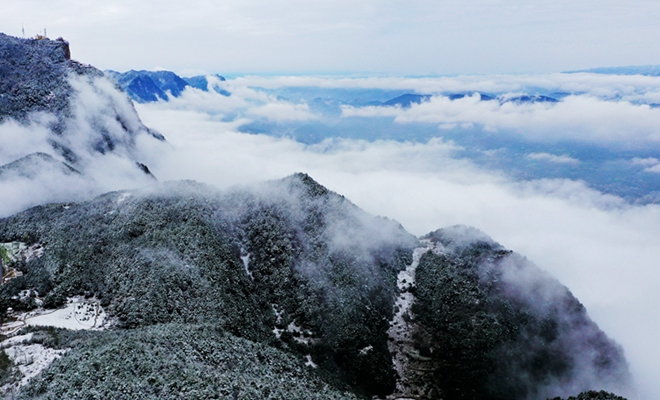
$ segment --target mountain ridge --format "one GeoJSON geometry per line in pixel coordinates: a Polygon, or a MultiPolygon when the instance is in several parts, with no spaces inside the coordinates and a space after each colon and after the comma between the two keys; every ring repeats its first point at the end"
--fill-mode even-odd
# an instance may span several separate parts
{"type": "MultiPolygon", "coordinates": [[[[43,245],[43,256],[14,266],[24,273],[0,288],[0,310],[25,310],[35,306],[30,297],[14,297],[22,290],[34,290],[44,304],[55,308],[74,295],[96,298],[116,325],[112,330],[121,335],[175,323],[195,326],[213,321],[214,328],[307,359],[309,367],[340,387],[344,384],[359,396],[390,396],[396,388],[397,377],[388,343],[388,331],[396,309],[394,299],[402,293],[395,279],[412,261],[412,252],[421,243],[394,221],[370,216],[342,196],[328,190],[304,173],[282,179],[225,191],[191,181],[161,183],[148,190],[113,192],[80,204],[55,204],[37,207],[0,221],[0,242],[25,241],[25,246],[43,245]]],[[[573,345],[570,341],[557,346],[557,353],[571,365],[558,369],[543,369],[545,375],[572,382],[557,392],[561,386],[546,388],[542,380],[511,392],[507,383],[491,386],[498,369],[476,361],[484,358],[501,366],[501,351],[527,353],[524,337],[543,337],[534,325],[553,317],[516,304],[505,295],[486,294],[478,277],[482,268],[501,275],[509,253],[476,231],[456,229],[429,234],[424,240],[435,240],[445,250],[455,248],[453,257],[422,256],[415,286],[409,289],[418,299],[408,317],[423,325],[413,336],[416,352],[430,358],[433,369],[442,379],[433,378],[434,390],[427,390],[429,383],[413,382],[410,393],[423,398],[499,398],[502,391],[522,400],[529,392],[568,395],[598,384],[626,383],[628,372],[621,350],[608,339],[601,343],[573,345]],[[500,302],[534,323],[524,336],[509,335],[490,343],[483,354],[473,348],[473,336],[463,333],[472,318],[496,319],[515,328],[517,323],[497,308],[454,313],[459,331],[443,331],[434,321],[444,315],[433,316],[445,293],[437,285],[457,268],[466,270],[461,281],[466,293],[481,293],[483,303],[500,302]],[[457,367],[471,371],[492,371],[472,378],[472,392],[460,384],[458,378],[439,367],[448,361],[434,361],[433,354],[461,337],[452,347],[457,367]],[[585,370],[605,371],[611,381],[572,381],[574,356],[602,353],[608,361],[605,365],[578,363],[585,370]]],[[[48,393],[69,379],[47,375],[48,382],[33,380],[48,393]]],[[[576,328],[558,323],[558,340],[576,328]]],[[[567,313],[592,327],[584,315],[567,313]]],[[[517,263],[520,271],[534,271],[525,263],[517,263]]],[[[540,357],[537,362],[544,366],[550,359],[540,357]]],[[[533,290],[544,294],[545,283],[533,290]]],[[[468,294],[467,305],[475,302],[468,294]]],[[[30,385],[25,393],[34,393],[30,385]]]]}

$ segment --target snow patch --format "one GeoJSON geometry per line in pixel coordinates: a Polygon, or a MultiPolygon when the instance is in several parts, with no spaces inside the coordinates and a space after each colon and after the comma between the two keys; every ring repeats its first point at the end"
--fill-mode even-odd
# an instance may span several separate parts
{"type": "Polygon", "coordinates": [[[52,312],[38,314],[33,316],[30,316],[25,319],[26,324],[32,326],[50,326],[74,330],[93,329],[102,329],[107,315],[96,299],[86,299],[80,296],[76,296],[68,299],[66,307],[52,312]]]}
{"type": "Polygon", "coordinates": [[[282,323],[282,317],[284,310],[278,310],[278,304],[272,304],[273,311],[276,317],[276,321],[275,326],[272,331],[275,335],[277,339],[281,339],[282,334],[285,332],[291,333],[294,340],[298,343],[307,345],[311,345],[317,342],[319,340],[314,337],[314,333],[310,330],[301,328],[293,321],[285,328],[278,328],[282,323]]]}
{"type": "Polygon", "coordinates": [[[29,247],[25,250],[24,255],[26,262],[28,262],[34,259],[38,259],[39,258],[43,255],[44,251],[44,249],[42,245],[38,243],[36,243],[29,247]]]}
{"type": "MultiPolygon", "coordinates": [[[[42,308],[23,313],[9,313],[9,321],[0,326],[0,333],[6,335],[11,335],[26,326],[49,326],[74,330],[100,330],[105,329],[107,322],[107,315],[97,299],[86,299],[81,296],[77,296],[68,299],[65,307],[57,310],[46,310],[42,308]]],[[[21,295],[30,295],[29,291],[22,291],[21,295]]],[[[36,298],[38,304],[42,304],[41,299],[36,298]]]]}
{"type": "Polygon", "coordinates": [[[30,343],[33,337],[33,332],[25,335],[16,336],[5,340],[0,345],[18,369],[22,376],[21,380],[4,385],[0,390],[0,394],[12,394],[21,387],[29,383],[32,378],[36,376],[49,366],[56,359],[61,357],[68,350],[60,350],[47,348],[40,344],[36,344],[30,343]]]}
{"type": "Polygon", "coordinates": [[[416,248],[413,252],[413,262],[397,275],[397,285],[399,293],[395,302],[393,318],[390,322],[388,333],[389,338],[388,345],[397,374],[396,390],[389,398],[395,399],[418,398],[413,394],[418,390],[415,386],[415,372],[425,369],[423,365],[427,360],[415,349],[413,335],[417,328],[411,308],[416,299],[411,291],[415,284],[415,272],[421,258],[426,252],[431,251],[436,254],[442,254],[444,249],[440,243],[435,244],[428,240],[420,240],[422,247],[416,248]]]}
{"type": "Polygon", "coordinates": [[[241,255],[240,257],[243,262],[246,272],[250,277],[253,281],[254,279],[253,275],[249,268],[249,264],[250,254],[246,252],[245,248],[241,248],[241,255]]]}
{"type": "Polygon", "coordinates": [[[279,339],[281,338],[281,335],[284,331],[284,329],[281,329],[276,326],[281,324],[283,311],[279,311],[278,308],[279,306],[276,304],[271,304],[274,313],[276,317],[275,327],[272,330],[278,340],[279,339]]]}
{"type": "Polygon", "coordinates": [[[127,198],[131,196],[131,193],[127,192],[125,192],[121,194],[116,201],[116,205],[117,203],[118,205],[124,202],[127,198]]]}
{"type": "Polygon", "coordinates": [[[291,322],[287,327],[286,331],[292,333],[294,341],[303,344],[309,345],[313,344],[318,340],[313,338],[313,334],[310,330],[304,329],[298,326],[297,326],[295,322],[291,322]]]}
{"type": "Polygon", "coordinates": [[[305,366],[307,366],[311,367],[315,369],[318,368],[318,365],[315,363],[313,361],[310,354],[308,354],[305,356],[307,361],[305,362],[305,366]]]}
{"type": "Polygon", "coordinates": [[[34,333],[29,333],[27,334],[15,336],[5,340],[1,343],[0,342],[0,346],[4,348],[20,344],[31,341],[33,337],[34,333]]]}

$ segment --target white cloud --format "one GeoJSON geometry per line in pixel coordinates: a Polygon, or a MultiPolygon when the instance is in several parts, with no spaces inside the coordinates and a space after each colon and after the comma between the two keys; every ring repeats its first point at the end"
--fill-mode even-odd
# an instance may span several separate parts
{"type": "Polygon", "coordinates": [[[250,114],[260,117],[264,117],[273,121],[303,121],[315,119],[317,118],[309,111],[309,106],[306,104],[294,104],[286,102],[277,101],[258,107],[253,108],[249,110],[250,114]]]}
{"type": "Polygon", "coordinates": [[[644,169],[645,172],[658,173],[660,174],[660,165],[655,165],[644,169]]]}
{"type": "Polygon", "coordinates": [[[660,161],[656,158],[652,157],[644,158],[636,158],[631,159],[631,164],[635,165],[639,165],[645,167],[643,172],[656,173],[660,174],[660,161]]]}
{"type": "Polygon", "coordinates": [[[20,15],[29,36],[46,28],[53,37],[63,36],[71,41],[74,56],[98,66],[120,70],[162,67],[172,70],[197,69],[268,73],[362,71],[410,74],[445,73],[489,73],[538,71],[543,72],[606,65],[650,64],[657,61],[659,55],[657,17],[660,5],[651,0],[637,0],[623,7],[615,0],[587,0],[578,3],[565,0],[545,1],[532,6],[521,0],[496,1],[476,0],[470,2],[421,0],[412,4],[387,0],[371,0],[319,2],[302,2],[298,0],[265,1],[261,0],[212,2],[192,0],[184,4],[173,0],[137,3],[124,0],[110,0],[102,4],[54,0],[49,8],[35,0],[5,3],[0,22],[10,34],[21,35],[21,24],[13,17],[20,15]]]}
{"type": "Polygon", "coordinates": [[[51,146],[47,142],[50,130],[46,127],[49,121],[54,121],[52,117],[45,114],[35,114],[29,125],[20,124],[14,120],[7,120],[0,125],[0,166],[25,156],[33,152],[41,152],[48,153],[52,152],[51,146]]]}
{"type": "Polygon", "coordinates": [[[0,218],[32,206],[49,202],[80,201],[107,191],[136,187],[152,184],[153,180],[137,167],[136,163],[147,157],[135,145],[136,138],[151,149],[166,146],[151,136],[142,125],[129,100],[124,94],[116,90],[114,84],[104,78],[83,76],[72,76],[69,81],[74,92],[70,102],[71,118],[66,118],[64,133],[55,135],[48,126],[56,120],[54,116],[42,113],[33,113],[24,124],[9,119],[0,124],[0,166],[36,152],[46,153],[52,156],[55,164],[44,163],[33,165],[35,177],[29,179],[13,173],[4,174],[0,180],[0,218]],[[66,160],[51,146],[52,141],[73,151],[77,159],[74,163],[66,160]],[[106,143],[104,135],[112,142],[103,155],[94,148],[99,143],[106,143]],[[61,162],[66,162],[83,174],[63,173],[68,168],[61,166],[61,162]]]}
{"type": "Polygon", "coordinates": [[[632,164],[635,165],[650,166],[654,166],[660,163],[659,159],[653,157],[643,158],[634,157],[631,161],[632,164]]]}
{"type": "Polygon", "coordinates": [[[156,173],[166,179],[192,178],[222,187],[282,177],[297,171],[307,172],[322,184],[346,197],[369,212],[394,218],[415,234],[420,235],[444,226],[463,224],[478,227],[507,247],[523,254],[566,284],[585,305],[596,322],[610,335],[623,345],[635,376],[640,385],[640,394],[628,396],[632,399],[654,398],[660,396],[660,374],[656,367],[660,349],[655,336],[660,327],[660,295],[654,283],[660,281],[660,271],[656,266],[660,251],[656,238],[660,236],[660,205],[631,206],[618,197],[604,195],[578,182],[563,180],[546,180],[518,183],[492,172],[482,170],[467,161],[454,159],[455,146],[437,139],[425,144],[331,140],[311,147],[286,139],[236,133],[229,126],[202,113],[165,110],[157,106],[143,105],[140,110],[145,122],[163,131],[177,150],[159,155],[160,159],[151,161],[156,173]]]}
{"type": "Polygon", "coordinates": [[[580,162],[579,160],[565,155],[558,155],[547,153],[540,152],[542,153],[531,153],[526,155],[526,159],[542,161],[559,164],[579,164],[580,162]]]}
{"type": "Polygon", "coordinates": [[[600,143],[605,142],[624,142],[632,146],[649,141],[654,142],[660,141],[660,110],[644,105],[636,105],[621,101],[609,101],[589,96],[569,96],[557,103],[522,103],[490,101],[480,101],[480,95],[476,94],[452,101],[446,96],[433,96],[429,101],[413,105],[409,108],[368,106],[359,108],[344,106],[342,110],[345,117],[357,116],[364,117],[393,117],[396,122],[403,123],[421,122],[426,123],[439,123],[443,128],[451,124],[473,124],[481,126],[488,132],[512,133],[533,141],[550,142],[560,140],[568,140],[600,143]]]}

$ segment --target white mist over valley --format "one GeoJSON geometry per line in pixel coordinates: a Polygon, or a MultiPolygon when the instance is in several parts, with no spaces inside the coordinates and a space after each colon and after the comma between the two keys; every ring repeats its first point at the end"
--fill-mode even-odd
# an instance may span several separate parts
{"type": "MultiPolygon", "coordinates": [[[[393,218],[414,234],[421,235],[440,227],[462,224],[478,227],[507,247],[524,255],[568,286],[587,308],[596,322],[623,346],[640,387],[640,398],[650,398],[660,391],[656,383],[660,381],[655,362],[660,353],[654,334],[660,327],[660,314],[654,305],[660,303],[656,282],[660,281],[660,271],[656,266],[660,253],[660,206],[656,204],[634,205],[616,196],[597,191],[580,181],[562,179],[516,180],[506,176],[506,172],[483,169],[464,158],[455,157],[457,144],[439,138],[420,143],[381,140],[373,142],[351,139],[327,139],[317,144],[305,145],[288,138],[237,133],[236,125],[242,122],[223,122],[224,118],[238,108],[247,108],[241,99],[233,99],[237,106],[197,102],[198,93],[188,93],[171,103],[138,105],[137,109],[146,124],[163,133],[172,146],[162,150],[152,164],[154,173],[162,179],[193,179],[224,187],[278,178],[302,170],[332,190],[342,194],[370,213],[393,218]]],[[[591,98],[592,105],[603,113],[614,106],[624,109],[616,125],[643,124],[635,115],[645,113],[651,120],[660,117],[660,111],[626,103],[606,102],[591,98]]],[[[597,118],[583,109],[582,121],[573,128],[585,130],[586,141],[596,134],[611,135],[597,118]]],[[[275,102],[253,108],[282,107],[276,118],[299,118],[300,105],[275,102]]],[[[652,137],[658,132],[650,122],[639,130],[652,137]]],[[[557,121],[549,117],[548,127],[540,123],[538,130],[551,132],[557,121]]],[[[340,85],[331,79],[318,79],[323,83],[340,85]]],[[[507,114],[511,123],[517,125],[516,116],[507,114]]],[[[406,80],[407,84],[424,84],[413,80],[406,80]]],[[[215,96],[219,103],[230,99],[215,96]]],[[[600,79],[589,75],[585,81],[600,79]]],[[[393,108],[392,113],[407,111],[393,108]]],[[[509,82],[517,78],[504,77],[509,82]]]]}

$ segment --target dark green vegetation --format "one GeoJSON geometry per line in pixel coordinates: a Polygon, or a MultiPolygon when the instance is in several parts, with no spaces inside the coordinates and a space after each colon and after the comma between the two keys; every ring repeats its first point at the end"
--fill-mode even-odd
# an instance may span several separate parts
{"type": "Polygon", "coordinates": [[[64,118],[71,116],[71,110],[69,106],[69,99],[73,90],[67,80],[69,71],[82,75],[101,75],[102,73],[94,68],[70,60],[69,45],[65,40],[41,40],[16,38],[0,33],[0,95],[0,122],[9,117],[19,120],[25,120],[30,112],[41,111],[52,113],[63,118],[53,124],[53,130],[61,132],[64,128],[64,118]]]}
{"type": "Polygon", "coordinates": [[[416,303],[413,310],[421,326],[417,344],[421,354],[429,356],[435,366],[435,382],[445,394],[445,399],[534,399],[573,391],[577,381],[582,388],[624,387],[629,379],[627,367],[622,350],[608,339],[588,317],[584,308],[565,287],[519,255],[506,250],[478,231],[461,227],[454,227],[433,232],[426,237],[445,246],[442,254],[425,253],[417,269],[416,303]]]}
{"type": "Polygon", "coordinates": [[[12,362],[8,355],[4,351],[0,351],[0,385],[4,384],[8,379],[11,373],[12,369],[12,362]]]}
{"type": "MultiPolygon", "coordinates": [[[[388,327],[393,315],[397,273],[412,261],[411,253],[420,243],[395,222],[371,216],[302,173],[281,180],[225,192],[190,181],[164,183],[142,191],[109,193],[84,203],[41,205],[0,221],[0,242],[40,243],[44,249],[42,257],[10,265],[25,274],[0,287],[0,316],[5,318],[8,306],[18,311],[36,308],[35,291],[47,307],[58,307],[75,294],[99,299],[116,327],[108,332],[84,332],[41,329],[36,336],[44,345],[72,350],[23,390],[23,398],[107,398],[110,392],[126,398],[331,398],[346,390],[359,397],[386,396],[395,390],[396,376],[388,346],[388,327]],[[308,354],[319,369],[304,366],[308,354]]],[[[442,253],[427,252],[418,263],[413,316],[419,328],[415,333],[417,352],[430,368],[421,380],[436,387],[426,392],[447,399],[536,399],[626,384],[628,373],[622,351],[602,333],[567,289],[519,256],[503,248],[475,229],[457,227],[434,232],[426,237],[445,246],[442,253]]]]}
{"type": "Polygon", "coordinates": [[[282,180],[267,183],[256,188],[222,193],[212,188],[192,182],[167,183],[139,193],[110,193],[88,202],[77,204],[55,204],[37,207],[0,221],[0,242],[22,241],[28,244],[41,243],[45,250],[43,256],[19,267],[25,274],[0,289],[0,313],[10,307],[27,309],[15,297],[22,290],[35,287],[47,307],[56,307],[73,295],[96,296],[120,328],[138,329],[136,335],[145,327],[166,323],[211,324],[218,330],[253,341],[282,348],[302,356],[308,353],[329,379],[348,383],[356,392],[368,395],[389,393],[394,389],[395,377],[387,345],[387,331],[393,308],[397,272],[405,267],[418,241],[395,222],[367,215],[341,196],[328,191],[303,173],[282,180]],[[249,254],[249,275],[241,258],[249,254]],[[279,340],[272,332],[277,327],[282,332],[279,340]],[[374,349],[361,355],[360,350],[369,346],[374,349]]]}
{"type": "Polygon", "coordinates": [[[98,332],[75,332],[53,329],[35,334],[34,341],[61,348],[73,348],[64,358],[55,361],[52,366],[20,393],[19,399],[211,399],[357,399],[352,393],[331,386],[294,356],[269,346],[233,336],[217,328],[196,325],[162,324],[144,328],[98,332]]]}
{"type": "MultiPolygon", "coordinates": [[[[564,400],[567,400],[627,400],[620,396],[615,395],[615,394],[603,391],[589,391],[581,393],[577,396],[571,396],[564,400]]],[[[550,400],[563,400],[557,396],[556,398],[550,400]]]]}

